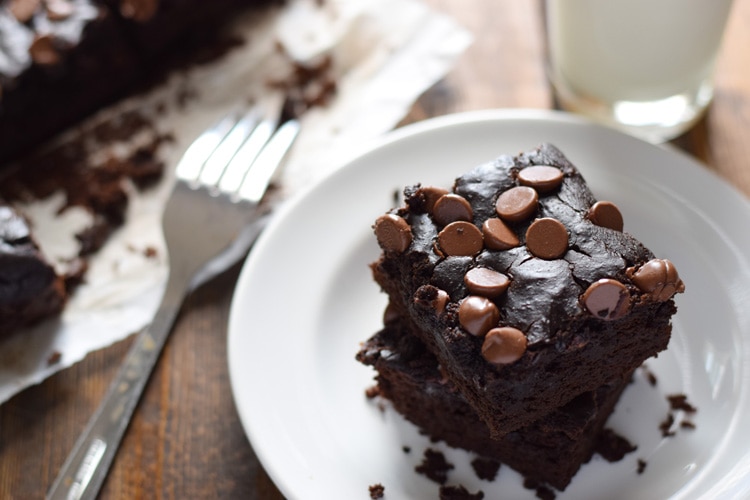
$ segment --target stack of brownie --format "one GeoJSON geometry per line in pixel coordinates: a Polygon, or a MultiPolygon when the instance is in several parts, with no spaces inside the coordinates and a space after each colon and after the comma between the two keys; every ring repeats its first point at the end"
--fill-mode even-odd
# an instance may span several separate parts
{"type": "Polygon", "coordinates": [[[520,472],[526,479],[562,490],[593,453],[599,435],[636,367],[666,348],[671,334],[671,316],[677,311],[672,297],[685,289],[671,261],[659,259],[624,230],[621,213],[612,202],[596,201],[578,170],[553,145],[543,144],[538,149],[483,164],[457,179],[451,190],[416,185],[405,189],[405,204],[378,218],[373,228],[383,254],[372,266],[374,278],[389,297],[383,329],[363,344],[356,359],[376,369],[379,391],[398,411],[433,438],[499,461],[520,472]]]}

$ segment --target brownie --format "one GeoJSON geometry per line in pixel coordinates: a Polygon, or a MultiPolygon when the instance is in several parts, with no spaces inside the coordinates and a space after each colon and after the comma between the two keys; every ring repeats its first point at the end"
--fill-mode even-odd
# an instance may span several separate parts
{"type": "Polygon", "coordinates": [[[165,55],[184,53],[188,50],[200,49],[209,47],[215,39],[215,31],[228,20],[233,19],[249,6],[281,3],[281,0],[171,0],[103,0],[123,20],[122,27],[143,64],[152,70],[164,64],[165,55]]]}
{"type": "Polygon", "coordinates": [[[57,314],[61,311],[66,299],[64,282],[40,253],[37,245],[33,239],[27,222],[20,214],[0,200],[0,338],[18,328],[31,325],[43,319],[57,314]]]}
{"type": "Polygon", "coordinates": [[[158,81],[174,66],[195,58],[215,41],[221,25],[235,18],[239,10],[279,2],[272,0],[61,0],[43,2],[39,0],[0,0],[0,166],[22,155],[106,105],[158,81]]]}
{"type": "Polygon", "coordinates": [[[671,333],[671,316],[677,311],[672,295],[685,289],[672,262],[660,259],[623,229],[622,215],[614,204],[595,199],[577,168],[553,145],[544,144],[533,150],[482,164],[456,180],[451,190],[417,185],[405,188],[405,204],[376,219],[373,229],[383,253],[372,266],[374,278],[386,292],[398,314],[409,318],[418,326],[413,330],[435,356],[451,381],[489,427],[492,437],[499,437],[531,423],[583,393],[624,378],[638,366],[667,347],[671,333]]]}
{"type": "Polygon", "coordinates": [[[0,164],[30,149],[120,96],[143,76],[135,52],[131,49],[118,21],[109,9],[91,0],[71,0],[64,3],[70,7],[60,14],[50,10],[42,2],[4,0],[0,6],[0,164]],[[31,5],[33,10],[22,15],[20,5],[31,5]]]}
{"type": "Polygon", "coordinates": [[[527,479],[547,484],[559,490],[565,489],[582,464],[590,459],[595,450],[600,432],[631,377],[614,381],[595,390],[580,395],[564,406],[553,411],[534,423],[493,440],[487,425],[478,417],[461,393],[441,372],[438,361],[412,331],[415,327],[400,317],[388,322],[382,330],[365,342],[357,355],[359,362],[375,367],[380,395],[390,400],[396,410],[434,440],[442,440],[451,446],[472,451],[483,457],[499,461],[517,471],[527,479]]]}

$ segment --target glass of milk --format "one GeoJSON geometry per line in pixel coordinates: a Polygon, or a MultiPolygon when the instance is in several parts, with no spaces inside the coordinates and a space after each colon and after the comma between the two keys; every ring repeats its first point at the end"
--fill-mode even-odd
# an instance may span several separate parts
{"type": "Polygon", "coordinates": [[[712,75],[732,0],[546,0],[546,14],[549,60],[549,76],[561,107],[623,130],[652,142],[663,142],[680,135],[699,120],[713,97],[712,75]]]}

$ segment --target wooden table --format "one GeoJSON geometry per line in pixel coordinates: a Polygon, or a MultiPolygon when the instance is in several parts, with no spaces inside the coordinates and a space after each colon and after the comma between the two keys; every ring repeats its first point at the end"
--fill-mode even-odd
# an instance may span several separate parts
{"type": "MultiPolygon", "coordinates": [[[[102,498],[213,498],[274,499],[282,498],[258,462],[241,428],[230,392],[226,360],[226,328],[229,306],[239,266],[190,296],[125,437],[102,494],[102,498]]],[[[537,2],[510,0],[425,0],[428,4],[450,15],[477,37],[449,75],[421,98],[403,123],[451,112],[500,107],[550,108],[554,103],[544,74],[541,8],[537,2]]],[[[0,497],[27,499],[43,497],[74,442],[104,394],[130,343],[130,339],[90,355],[84,361],[17,395],[0,408],[0,497]]],[[[718,66],[716,98],[705,120],[675,143],[704,161],[708,167],[750,197],[750,65],[746,56],[750,43],[750,0],[736,0],[718,66]]]]}

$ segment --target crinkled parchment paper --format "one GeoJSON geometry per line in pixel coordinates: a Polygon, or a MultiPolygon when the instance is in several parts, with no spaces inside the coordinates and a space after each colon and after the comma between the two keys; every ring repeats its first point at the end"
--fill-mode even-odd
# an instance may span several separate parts
{"type": "MultiPolygon", "coordinates": [[[[175,138],[158,152],[169,170],[161,184],[142,192],[133,190],[125,224],[91,260],[85,283],[77,288],[60,319],[49,322],[0,342],[0,404],[21,390],[82,359],[89,352],[103,348],[138,331],[150,322],[160,299],[168,271],[160,223],[161,211],[172,184],[171,169],[192,139],[239,103],[263,100],[269,93],[268,83],[289,73],[292,59],[307,62],[328,54],[331,58],[338,93],[327,105],[310,109],[303,117],[303,130],[279,180],[282,199],[326,175],[347,157],[377,136],[393,128],[408,111],[418,96],[445,74],[470,42],[470,35],[451,20],[415,0],[299,0],[263,15],[238,20],[235,29],[248,40],[219,60],[174,76],[158,88],[102,112],[116,114],[128,109],[156,109],[155,128],[175,138]],[[166,102],[176,102],[187,93],[195,95],[179,106],[162,106],[166,102]]],[[[90,222],[88,213],[75,207],[57,214],[65,199],[61,194],[21,207],[31,219],[43,250],[53,262],[63,263],[78,251],[73,235],[90,222]]]]}

